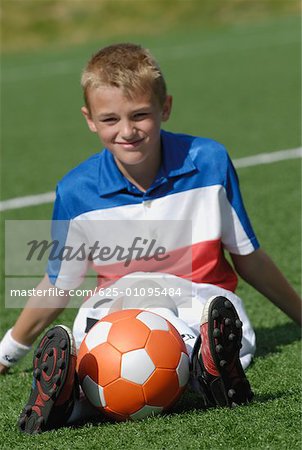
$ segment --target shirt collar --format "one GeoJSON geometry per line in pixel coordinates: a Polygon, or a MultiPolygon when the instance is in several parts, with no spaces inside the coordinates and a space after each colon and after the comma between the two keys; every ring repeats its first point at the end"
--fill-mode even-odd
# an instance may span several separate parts
{"type": "Polygon", "coordinates": [[[161,132],[162,146],[163,157],[162,168],[166,178],[170,178],[192,172],[196,169],[196,167],[190,155],[189,151],[191,147],[192,143],[192,138],[188,136],[176,134],[162,130],[161,132]]]}
{"type": "MultiPolygon", "coordinates": [[[[179,139],[180,135],[161,130],[162,150],[163,157],[161,166],[159,172],[167,179],[195,171],[196,167],[190,155],[189,151],[192,144],[192,138],[186,139],[183,134],[183,139],[179,139]]],[[[99,179],[99,195],[102,196],[115,193],[129,188],[129,182],[122,174],[118,168],[112,154],[108,149],[104,149],[100,156],[99,179]]]]}
{"type": "Polygon", "coordinates": [[[122,174],[118,168],[112,154],[109,150],[105,148],[102,152],[100,156],[99,179],[99,184],[98,184],[100,196],[111,194],[117,192],[127,189],[128,185],[126,178],[122,174]]]}

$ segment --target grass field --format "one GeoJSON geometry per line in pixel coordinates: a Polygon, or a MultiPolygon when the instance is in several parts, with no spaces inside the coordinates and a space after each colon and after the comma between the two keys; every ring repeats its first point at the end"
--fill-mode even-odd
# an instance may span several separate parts
{"type": "MultiPolygon", "coordinates": [[[[171,92],[174,96],[174,112],[165,129],[211,137],[225,144],[233,158],[298,147],[300,143],[300,24],[298,18],[290,17],[242,26],[232,26],[210,31],[184,29],[158,36],[135,36],[135,40],[150,48],[161,63],[171,92]]],[[[16,423],[20,411],[27,398],[31,379],[31,353],[1,381],[0,448],[5,449],[164,449],[301,449],[301,349],[299,328],[249,286],[241,282],[237,293],[243,298],[256,331],[258,344],[255,361],[247,372],[255,393],[255,401],[249,406],[232,410],[222,409],[200,410],[195,396],[187,392],[170,415],[121,424],[85,424],[77,428],[65,428],[35,437],[23,436],[17,432],[16,423]]],[[[54,190],[56,182],[72,167],[101,148],[94,135],[90,135],[80,115],[82,100],[79,84],[79,74],[90,54],[108,42],[102,41],[64,49],[6,54],[2,59],[2,121],[1,125],[2,169],[2,200],[54,190]]],[[[301,217],[300,160],[287,161],[239,169],[242,190],[246,205],[259,240],[298,290],[301,284],[300,223],[301,217]]],[[[1,219],[50,219],[52,206],[48,204],[3,212],[1,219]]],[[[1,321],[2,334],[14,321],[19,311],[2,308],[1,321]]],[[[66,310],[58,321],[71,325],[75,314],[75,310],[66,310]]]]}

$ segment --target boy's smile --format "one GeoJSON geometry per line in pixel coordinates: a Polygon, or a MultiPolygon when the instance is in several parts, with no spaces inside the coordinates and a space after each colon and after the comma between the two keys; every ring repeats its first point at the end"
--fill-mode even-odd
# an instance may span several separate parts
{"type": "Polygon", "coordinates": [[[160,165],[161,155],[160,130],[162,121],[168,120],[170,114],[172,99],[168,96],[162,108],[156,98],[149,93],[138,95],[131,99],[126,96],[120,88],[107,86],[89,90],[89,101],[90,111],[85,106],[81,109],[91,131],[97,133],[105,147],[112,153],[119,168],[126,177],[144,189],[146,184],[151,184],[160,165]]]}

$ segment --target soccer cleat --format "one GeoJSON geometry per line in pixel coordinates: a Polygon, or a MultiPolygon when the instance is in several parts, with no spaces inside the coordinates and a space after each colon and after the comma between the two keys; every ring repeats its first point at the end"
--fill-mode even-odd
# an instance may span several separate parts
{"type": "Polygon", "coordinates": [[[192,365],[193,387],[201,395],[205,407],[212,406],[227,406],[232,407],[243,404],[249,403],[253,397],[253,393],[240,362],[239,353],[241,347],[242,331],[242,324],[232,303],[224,297],[218,296],[209,300],[205,306],[201,321],[200,332],[200,336],[195,345],[193,352],[192,365]]]}
{"type": "Polygon", "coordinates": [[[18,425],[21,432],[32,434],[38,433],[61,426],[65,424],[72,411],[76,395],[78,392],[78,384],[75,371],[76,363],[76,353],[74,341],[71,331],[66,326],[58,325],[46,332],[35,351],[33,359],[33,382],[31,392],[28,400],[19,418],[18,425]]]}

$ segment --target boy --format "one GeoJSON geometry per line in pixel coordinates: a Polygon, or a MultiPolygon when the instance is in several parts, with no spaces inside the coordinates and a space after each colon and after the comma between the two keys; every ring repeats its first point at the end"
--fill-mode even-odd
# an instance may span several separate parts
{"type": "Polygon", "coordinates": [[[231,406],[250,403],[253,394],[243,369],[248,366],[255,351],[255,336],[241,301],[235,294],[237,278],[234,270],[224,257],[224,249],[230,253],[236,272],[295,321],[301,323],[301,300],[274,264],[259,246],[242,203],[235,171],[223,146],[212,140],[165,132],[160,125],[169,119],[173,98],[167,94],[165,82],[159,67],[147,50],[132,44],[120,44],[103,48],[90,59],[82,77],[85,102],[82,112],[90,130],[98,135],[105,148],[104,152],[93,156],[69,173],[58,185],[53,219],[70,222],[70,228],[64,233],[63,244],[76,242],[87,245],[92,252],[69,266],[65,261],[49,261],[48,272],[37,288],[46,290],[54,285],[66,292],[63,300],[54,293],[45,299],[52,306],[44,310],[36,306],[35,299],[31,298],[12,329],[5,334],[0,347],[0,368],[2,373],[28,351],[36,338],[59,314],[68,303],[69,291],[80,285],[90,264],[96,270],[100,287],[108,287],[109,299],[97,292],[81,307],[74,324],[73,333],[64,326],[55,326],[44,335],[37,348],[34,358],[34,382],[29,399],[20,416],[19,425],[22,432],[33,433],[66,424],[73,410],[77,385],[75,372],[77,347],[96,320],[116,309],[138,307],[155,311],[171,321],[183,337],[191,357],[192,386],[200,393],[204,406],[231,406]],[[110,260],[94,256],[99,237],[98,222],[110,224],[102,230],[101,238],[113,244],[120,238],[113,225],[121,221],[125,248],[137,249],[137,240],[131,244],[131,237],[140,235],[135,231],[125,237],[128,221],[139,228],[143,222],[148,237],[154,237],[164,244],[153,259],[132,259],[126,263],[120,245],[110,260]],[[163,294],[168,286],[181,289],[181,298],[163,294]],[[135,290],[143,286],[151,294],[135,298],[135,290]],[[183,232],[187,220],[192,224],[192,234],[183,232]],[[167,224],[172,227],[172,221],[182,225],[167,231],[167,224]],[[161,295],[155,299],[155,292],[159,287],[161,295]],[[83,229],[83,223],[88,224],[89,233],[83,229]],[[167,221],[161,229],[160,221],[167,221]]]}

